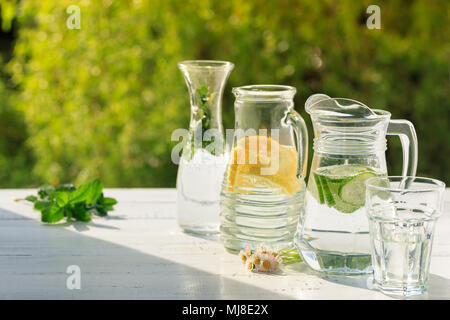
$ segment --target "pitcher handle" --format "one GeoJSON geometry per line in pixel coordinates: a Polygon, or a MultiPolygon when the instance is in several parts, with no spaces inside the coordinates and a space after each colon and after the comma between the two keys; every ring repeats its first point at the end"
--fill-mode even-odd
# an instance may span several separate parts
{"type": "Polygon", "coordinates": [[[306,177],[308,154],[308,133],[306,125],[303,119],[299,113],[292,109],[289,112],[287,116],[287,123],[292,127],[297,138],[298,163],[297,174],[300,177],[304,179],[306,177]]]}
{"type": "Polygon", "coordinates": [[[388,127],[387,134],[390,135],[398,135],[400,139],[402,145],[403,153],[403,165],[402,176],[414,176],[416,175],[418,156],[418,144],[417,137],[415,129],[413,125],[410,121],[406,120],[390,120],[388,127]]]}

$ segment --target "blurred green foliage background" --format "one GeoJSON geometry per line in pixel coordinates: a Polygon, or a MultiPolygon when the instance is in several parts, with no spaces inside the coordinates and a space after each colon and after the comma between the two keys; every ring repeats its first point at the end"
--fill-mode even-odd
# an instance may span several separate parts
{"type": "MultiPolygon", "coordinates": [[[[7,187],[35,186],[43,183],[82,182],[95,177],[101,178],[107,186],[136,187],[175,187],[177,167],[170,161],[170,152],[175,143],[170,141],[171,132],[177,128],[187,128],[190,114],[187,89],[176,62],[189,59],[231,60],[236,65],[228,81],[223,104],[224,127],[232,129],[234,121],[231,86],[266,83],[291,85],[297,87],[296,106],[310,127],[310,119],[304,111],[304,102],[310,94],[322,92],[331,96],[354,98],[374,107],[389,110],[395,118],[409,119],[415,125],[419,140],[419,161],[418,174],[450,181],[450,123],[450,46],[449,31],[450,4],[448,0],[375,1],[257,0],[148,0],[121,1],[103,0],[39,0],[0,0],[2,34],[0,40],[1,63],[0,72],[0,186],[7,187]],[[366,26],[366,7],[375,3],[381,7],[381,30],[369,30],[366,26]],[[68,30],[66,8],[74,3],[81,8],[81,30],[68,30]]],[[[401,146],[397,138],[389,138],[388,163],[391,174],[400,174],[402,165],[401,146]]]]}

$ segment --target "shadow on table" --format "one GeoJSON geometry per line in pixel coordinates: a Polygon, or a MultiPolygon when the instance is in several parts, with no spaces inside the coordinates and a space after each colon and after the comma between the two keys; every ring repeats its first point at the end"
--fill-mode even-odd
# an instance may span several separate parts
{"type": "MultiPolygon", "coordinates": [[[[256,296],[260,299],[287,299],[287,296],[200,270],[186,265],[148,254],[127,247],[91,237],[83,233],[84,229],[78,226],[79,231],[69,230],[63,226],[46,227],[36,220],[27,218],[8,210],[0,209],[4,218],[0,220],[0,299],[242,299],[256,296]],[[70,265],[80,266],[81,290],[68,290],[66,284],[71,274],[65,272],[70,265]]],[[[116,229],[89,223],[89,228],[103,228],[101,232],[116,232],[118,237],[127,237],[127,233],[116,229]]],[[[138,236],[132,240],[140,241],[138,236]]]]}
{"type": "Polygon", "coordinates": [[[438,275],[432,274],[429,275],[428,288],[428,292],[422,297],[429,299],[447,299],[449,298],[450,284],[450,279],[445,278],[438,275]]]}
{"type": "Polygon", "coordinates": [[[72,222],[66,222],[55,224],[43,224],[44,227],[53,228],[72,226],[79,232],[82,232],[87,231],[91,228],[98,228],[115,230],[119,230],[121,229],[113,226],[109,226],[104,224],[97,223],[93,221],[89,222],[89,223],[78,221],[74,221],[72,222]]]}
{"type": "Polygon", "coordinates": [[[372,275],[349,276],[343,276],[323,275],[319,275],[322,279],[335,283],[364,289],[373,290],[372,281],[373,278],[372,275]]]}
{"type": "Polygon", "coordinates": [[[434,274],[429,274],[428,289],[425,294],[408,297],[405,297],[389,295],[390,297],[398,299],[407,300],[423,300],[427,299],[436,300],[443,299],[447,300],[449,295],[450,285],[450,279],[445,278],[434,274]]]}
{"type": "MultiPolygon", "coordinates": [[[[430,274],[428,284],[428,290],[426,294],[415,296],[409,297],[405,297],[393,296],[389,295],[389,297],[399,299],[417,300],[426,299],[448,299],[450,292],[450,279],[445,278],[434,274],[430,274]]],[[[363,289],[372,290],[376,290],[373,285],[373,275],[349,276],[337,276],[325,275],[317,274],[323,279],[331,282],[354,287],[363,289]]],[[[316,272],[310,271],[316,274],[316,272]]]]}

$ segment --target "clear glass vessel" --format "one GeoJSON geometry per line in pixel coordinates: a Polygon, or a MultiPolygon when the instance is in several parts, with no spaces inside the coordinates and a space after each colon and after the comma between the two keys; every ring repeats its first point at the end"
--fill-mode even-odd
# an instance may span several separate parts
{"type": "Polygon", "coordinates": [[[177,65],[183,74],[189,90],[191,110],[188,141],[183,149],[177,176],[177,198],[178,220],[179,225],[184,232],[206,235],[219,233],[219,214],[220,210],[219,203],[221,185],[227,161],[227,155],[224,144],[221,109],[223,91],[228,77],[234,66],[232,63],[223,61],[194,60],[181,62],[177,65]]]}
{"type": "Polygon", "coordinates": [[[366,183],[366,211],[369,221],[371,244],[371,250],[375,287],[386,294],[391,295],[411,296],[421,294],[427,290],[427,286],[435,226],[437,220],[443,212],[445,186],[443,182],[434,179],[415,177],[386,177],[368,179],[366,183]]]}
{"type": "Polygon", "coordinates": [[[223,183],[221,195],[221,239],[226,250],[236,253],[248,244],[255,249],[260,243],[275,250],[285,250],[294,249],[293,238],[303,206],[305,187],[303,178],[306,171],[307,147],[307,133],[304,121],[294,109],[293,98],[297,89],[288,86],[270,85],[251,85],[232,89],[236,97],[235,106],[235,126],[229,162],[223,183]]]}
{"type": "Polygon", "coordinates": [[[361,274],[371,272],[369,229],[364,209],[365,199],[365,188],[364,183],[368,178],[388,175],[385,156],[386,144],[386,134],[400,135],[403,147],[403,174],[415,175],[417,163],[417,140],[413,125],[407,120],[390,120],[390,113],[382,110],[371,109],[359,102],[350,99],[332,98],[322,94],[310,96],[305,105],[306,110],[311,116],[315,135],[314,144],[314,153],[309,176],[305,202],[305,213],[300,219],[295,241],[299,251],[306,263],[315,270],[335,274],[361,274]]]}

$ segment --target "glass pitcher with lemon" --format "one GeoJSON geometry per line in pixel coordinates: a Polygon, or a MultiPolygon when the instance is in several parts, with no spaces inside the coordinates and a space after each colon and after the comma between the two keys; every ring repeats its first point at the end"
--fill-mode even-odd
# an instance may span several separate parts
{"type": "Polygon", "coordinates": [[[305,104],[306,111],[310,114],[314,129],[314,152],[305,199],[305,212],[300,218],[298,232],[295,237],[295,242],[305,262],[315,270],[333,274],[362,274],[371,272],[371,264],[368,222],[364,208],[365,200],[365,181],[369,178],[388,175],[385,156],[386,144],[386,135],[399,135],[403,146],[403,175],[415,176],[417,164],[417,137],[413,126],[408,120],[390,120],[390,112],[370,108],[358,101],[339,98],[331,98],[323,94],[317,94],[310,97],[305,104]]]}
{"type": "Polygon", "coordinates": [[[255,249],[260,243],[275,250],[289,250],[294,248],[293,239],[303,206],[304,195],[306,187],[303,179],[306,173],[307,149],[307,130],[303,119],[294,109],[293,98],[296,92],[295,87],[275,85],[251,85],[232,89],[235,96],[235,128],[232,142],[230,142],[230,155],[222,187],[220,204],[221,208],[221,239],[226,249],[231,252],[238,252],[248,244],[255,249]]]}

